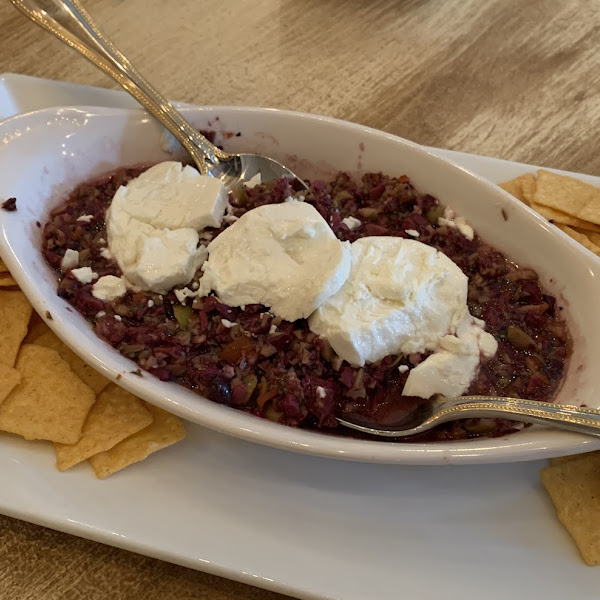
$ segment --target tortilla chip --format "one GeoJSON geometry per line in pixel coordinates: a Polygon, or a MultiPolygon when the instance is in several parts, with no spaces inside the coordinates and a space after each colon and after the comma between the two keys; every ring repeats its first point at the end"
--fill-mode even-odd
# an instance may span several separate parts
{"type": "Polygon", "coordinates": [[[28,328],[28,332],[23,342],[24,343],[33,343],[38,337],[50,329],[48,327],[36,311],[33,311],[29,323],[28,328]]]}
{"type": "Polygon", "coordinates": [[[110,449],[117,444],[132,435],[149,426],[152,422],[153,418],[140,399],[118,386],[111,384],[100,394],[90,411],[84,424],[80,440],[75,445],[55,444],[56,460],[57,468],[63,471],[96,454],[110,449]]]}
{"type": "Polygon", "coordinates": [[[21,343],[27,332],[27,328],[32,312],[32,308],[25,296],[21,291],[2,291],[0,294],[0,363],[13,368],[21,343]]]}
{"type": "Polygon", "coordinates": [[[508,181],[499,184],[498,185],[525,204],[530,205],[536,188],[536,181],[534,173],[527,173],[508,181]]]}
{"type": "Polygon", "coordinates": [[[600,225],[600,189],[572,177],[560,175],[547,171],[539,170],[536,191],[534,195],[534,203],[558,210],[581,220],[600,225]]]}
{"type": "Polygon", "coordinates": [[[555,224],[556,226],[579,243],[591,251],[598,256],[600,256],[600,247],[590,241],[586,235],[579,232],[565,225],[559,224],[555,224]]]}
{"type": "Polygon", "coordinates": [[[500,183],[498,185],[513,196],[520,200],[521,202],[525,202],[522,190],[522,184],[519,177],[515,179],[500,183]]]}
{"type": "Polygon", "coordinates": [[[18,370],[0,363],[0,407],[14,388],[21,380],[21,376],[18,370]]]}
{"type": "Polygon", "coordinates": [[[8,273],[0,273],[0,287],[8,287],[15,286],[19,285],[17,283],[12,276],[8,273]]]}
{"type": "Polygon", "coordinates": [[[600,564],[600,453],[592,452],[581,456],[577,459],[563,462],[543,469],[540,474],[542,482],[550,496],[557,510],[558,518],[572,536],[585,562],[590,566],[600,564]]]}
{"type": "Polygon", "coordinates": [[[552,466],[561,464],[575,460],[578,460],[586,456],[587,452],[583,454],[577,454],[565,456],[551,458],[550,463],[552,466]]]}
{"type": "Polygon", "coordinates": [[[528,205],[531,205],[533,201],[537,186],[537,181],[535,177],[531,172],[522,176],[522,188],[523,194],[525,201],[528,205]]]}
{"type": "Polygon", "coordinates": [[[532,202],[531,207],[542,216],[556,224],[560,223],[568,226],[586,229],[588,231],[600,232],[600,226],[572,216],[560,211],[532,202]]]}
{"type": "Polygon", "coordinates": [[[146,407],[151,413],[154,419],[153,423],[143,430],[131,436],[107,451],[91,456],[90,461],[98,478],[102,479],[130,465],[143,460],[153,453],[169,446],[185,438],[185,430],[179,418],[157,407],[146,403],[146,407]]]}
{"type": "MultiPolygon", "coordinates": [[[[67,362],[74,373],[93,390],[95,394],[99,394],[110,382],[108,379],[94,369],[69,348],[43,323],[36,327],[37,337],[30,341],[36,345],[51,348],[59,353],[62,359],[67,362]]],[[[32,336],[28,336],[29,340],[34,335],[32,330],[32,336]]]]}
{"type": "Polygon", "coordinates": [[[600,247],[600,233],[588,230],[584,228],[577,227],[576,230],[577,231],[582,234],[586,236],[589,240],[591,242],[596,245],[600,247]]]}
{"type": "Polygon", "coordinates": [[[21,381],[0,406],[0,430],[20,435],[27,439],[40,439],[69,444],[74,444],[79,440],[82,428],[88,413],[95,400],[95,393],[74,374],[67,363],[61,359],[58,353],[51,349],[33,345],[23,345],[17,359],[16,368],[21,376],[21,381]]]}

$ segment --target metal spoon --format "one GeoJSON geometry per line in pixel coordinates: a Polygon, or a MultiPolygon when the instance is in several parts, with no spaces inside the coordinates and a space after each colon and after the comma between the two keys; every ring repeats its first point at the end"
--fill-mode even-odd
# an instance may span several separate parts
{"type": "Polygon", "coordinates": [[[256,154],[229,154],[216,147],[197,131],[134,67],[130,62],[102,32],[77,0],[11,0],[15,6],[33,21],[76,50],[117,82],[169,130],[190,154],[201,173],[222,179],[228,190],[260,173],[262,182],[284,177],[298,180],[304,188],[308,189],[305,183],[289,169],[272,159],[256,154]]]}
{"type": "Polygon", "coordinates": [[[357,416],[351,422],[344,418],[337,418],[338,423],[346,427],[381,437],[400,437],[411,436],[425,432],[442,423],[465,418],[498,418],[511,419],[523,422],[539,424],[596,436],[600,436],[600,410],[555,404],[516,398],[480,396],[466,396],[449,398],[439,395],[433,397],[432,401],[421,404],[414,411],[398,422],[384,425],[369,422],[357,416]]]}

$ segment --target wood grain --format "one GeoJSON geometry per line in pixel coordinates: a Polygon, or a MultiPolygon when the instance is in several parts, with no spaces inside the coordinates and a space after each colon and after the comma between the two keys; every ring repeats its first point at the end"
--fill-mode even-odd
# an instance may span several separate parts
{"type": "MultiPolygon", "coordinates": [[[[203,104],[256,105],[315,112],[366,124],[425,144],[600,175],[600,102],[600,3],[587,0],[374,0],[270,0],[211,2],[201,0],[88,0],[85,5],[133,62],[170,98],[203,104]]],[[[0,516],[0,597],[10,599],[208,599],[274,599],[280,596],[0,516]]],[[[7,1],[0,4],[0,60],[1,70],[115,88],[110,80],[62,44],[27,21],[7,1]]]]}

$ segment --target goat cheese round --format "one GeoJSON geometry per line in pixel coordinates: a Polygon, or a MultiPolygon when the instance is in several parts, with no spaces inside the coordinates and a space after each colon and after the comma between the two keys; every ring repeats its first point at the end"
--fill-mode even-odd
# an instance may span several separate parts
{"type": "Polygon", "coordinates": [[[489,357],[497,350],[494,338],[483,330],[484,323],[470,315],[467,305],[467,278],[455,263],[436,249],[414,240],[391,237],[364,237],[352,243],[352,268],[349,278],[339,291],[320,306],[309,319],[310,329],[329,341],[334,351],[343,359],[355,366],[378,361],[391,354],[409,354],[430,351],[435,352],[410,372],[403,394],[427,397],[434,393],[457,394],[464,392],[476,374],[482,352],[489,357]]]}
{"type": "Polygon", "coordinates": [[[326,300],[340,289],[350,273],[350,245],[337,239],[327,223],[312,205],[301,202],[288,202],[280,204],[261,206],[249,211],[214,239],[208,246],[209,257],[202,267],[204,273],[200,281],[199,295],[204,296],[213,290],[221,301],[231,306],[240,306],[257,303],[268,307],[273,314],[289,321],[306,318],[326,300]]]}
{"type": "Polygon", "coordinates": [[[106,216],[109,249],[127,279],[139,288],[165,294],[174,286],[188,283],[207,256],[206,247],[198,246],[199,238],[198,231],[206,227],[220,227],[227,203],[227,194],[221,181],[214,178],[200,175],[196,169],[177,162],[167,161],[154,166],[117,190],[106,216]]]}

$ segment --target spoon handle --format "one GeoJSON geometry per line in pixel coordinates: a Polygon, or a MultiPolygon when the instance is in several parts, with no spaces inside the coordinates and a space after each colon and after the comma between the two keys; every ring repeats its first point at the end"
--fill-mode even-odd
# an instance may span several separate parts
{"type": "Polygon", "coordinates": [[[585,408],[514,398],[474,396],[464,396],[455,398],[441,399],[442,403],[432,418],[436,423],[463,418],[480,417],[513,419],[519,421],[544,425],[570,430],[591,435],[600,436],[600,410],[585,408]]]}
{"type": "Polygon", "coordinates": [[[213,164],[218,164],[220,159],[229,157],[193,128],[173,106],[147,81],[118,49],[101,31],[87,12],[76,0],[11,0],[16,7],[34,22],[48,31],[77,51],[117,82],[167,128],[187,150],[202,173],[207,174],[206,160],[213,164]]]}

